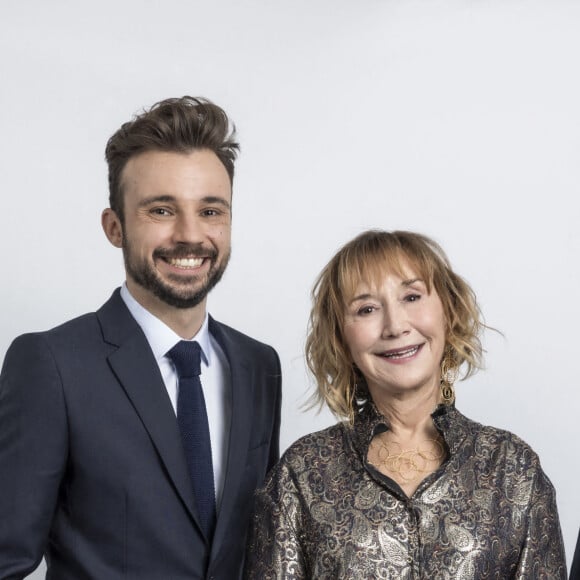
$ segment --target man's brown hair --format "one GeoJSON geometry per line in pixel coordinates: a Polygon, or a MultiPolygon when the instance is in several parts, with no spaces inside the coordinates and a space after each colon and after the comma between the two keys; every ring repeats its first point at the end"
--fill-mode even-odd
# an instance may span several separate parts
{"type": "Polygon", "coordinates": [[[123,197],[122,172],[129,159],[139,154],[149,151],[164,151],[185,153],[195,150],[207,149],[214,152],[223,164],[232,182],[234,174],[234,163],[240,146],[235,140],[235,127],[223,109],[206,99],[187,96],[179,98],[170,98],[159,102],[124,124],[111,137],[106,145],[105,155],[109,170],[109,203],[111,208],[123,222],[123,197]]]}

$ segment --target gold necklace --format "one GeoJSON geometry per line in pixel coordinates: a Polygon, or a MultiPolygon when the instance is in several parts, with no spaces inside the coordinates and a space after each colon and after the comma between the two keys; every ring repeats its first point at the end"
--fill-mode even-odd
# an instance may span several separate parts
{"type": "Polygon", "coordinates": [[[421,474],[433,471],[433,463],[437,463],[436,468],[445,454],[445,450],[441,437],[433,439],[426,439],[413,449],[403,449],[398,442],[389,442],[394,448],[389,446],[381,434],[373,439],[369,448],[375,455],[377,463],[369,462],[376,467],[382,467],[387,471],[398,475],[404,483],[416,480],[421,474]]]}

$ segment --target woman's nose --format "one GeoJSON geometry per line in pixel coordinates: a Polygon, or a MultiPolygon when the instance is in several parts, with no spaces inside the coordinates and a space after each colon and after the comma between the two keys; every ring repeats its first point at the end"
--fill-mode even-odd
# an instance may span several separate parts
{"type": "Polygon", "coordinates": [[[383,337],[386,338],[399,336],[409,331],[409,327],[406,314],[405,309],[398,305],[390,305],[384,309],[383,326],[383,337]]]}

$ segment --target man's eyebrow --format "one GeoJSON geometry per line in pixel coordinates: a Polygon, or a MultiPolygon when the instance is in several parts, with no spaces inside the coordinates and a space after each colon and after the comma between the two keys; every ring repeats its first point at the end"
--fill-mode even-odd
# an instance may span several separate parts
{"type": "Polygon", "coordinates": [[[225,198],[218,196],[204,196],[200,201],[204,203],[215,204],[221,205],[229,210],[231,206],[229,200],[228,202],[225,198]]]}
{"type": "Polygon", "coordinates": [[[150,205],[154,203],[170,203],[175,201],[175,197],[170,195],[156,195],[158,196],[153,196],[145,198],[139,201],[138,207],[144,207],[150,205]]]}
{"type": "MultiPolygon", "coordinates": [[[[162,195],[157,195],[142,199],[139,203],[139,207],[145,207],[155,203],[175,203],[178,199],[174,196],[166,194],[162,195]]],[[[229,202],[224,197],[208,195],[200,199],[200,203],[211,204],[218,204],[229,210],[231,206],[229,202]]]]}

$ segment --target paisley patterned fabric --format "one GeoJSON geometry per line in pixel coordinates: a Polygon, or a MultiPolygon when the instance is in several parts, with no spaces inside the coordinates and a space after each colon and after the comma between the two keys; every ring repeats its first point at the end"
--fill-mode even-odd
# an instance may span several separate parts
{"type": "Polygon", "coordinates": [[[565,558],[553,487],[541,468],[537,455],[519,438],[508,432],[481,425],[468,419],[453,407],[440,406],[431,417],[446,442],[448,458],[438,470],[426,478],[409,499],[394,481],[375,470],[366,460],[369,444],[375,434],[388,429],[387,421],[369,403],[357,417],[354,428],[342,423],[303,438],[292,445],[272,472],[263,488],[257,492],[253,528],[247,550],[245,576],[247,580],[288,579],[480,580],[484,579],[551,580],[566,579],[565,558]]]}

